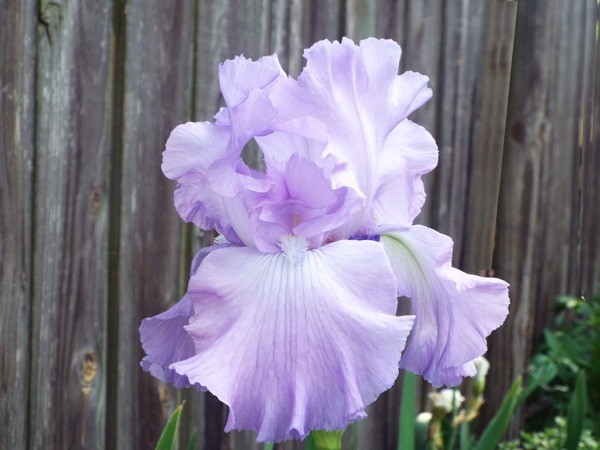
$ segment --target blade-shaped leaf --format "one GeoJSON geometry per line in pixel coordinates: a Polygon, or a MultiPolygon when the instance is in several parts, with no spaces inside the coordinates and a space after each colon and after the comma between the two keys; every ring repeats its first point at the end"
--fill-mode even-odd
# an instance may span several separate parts
{"type": "Polygon", "coordinates": [[[585,372],[581,371],[576,380],[575,387],[567,415],[567,434],[565,444],[566,450],[576,450],[581,437],[587,406],[587,397],[585,376],[585,372]]]}
{"type": "Polygon", "coordinates": [[[521,377],[517,377],[504,399],[502,404],[497,412],[483,432],[475,448],[477,450],[491,450],[495,449],[498,443],[504,434],[509,425],[515,410],[520,402],[522,389],[521,384],[521,377]]]}
{"type": "Polygon", "coordinates": [[[472,450],[474,447],[474,441],[473,437],[470,432],[469,422],[465,422],[461,424],[460,431],[460,450],[472,450]]]}
{"type": "Polygon", "coordinates": [[[177,430],[182,409],[185,401],[176,408],[171,416],[164,429],[155,448],[157,450],[171,450],[174,448],[177,430]]]}
{"type": "Polygon", "coordinates": [[[196,428],[194,428],[190,436],[187,447],[187,450],[195,450],[196,448],[197,435],[197,431],[196,428]]]}

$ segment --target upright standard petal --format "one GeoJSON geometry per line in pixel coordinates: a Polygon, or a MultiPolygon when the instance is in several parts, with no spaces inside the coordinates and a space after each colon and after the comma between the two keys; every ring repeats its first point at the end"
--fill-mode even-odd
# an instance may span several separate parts
{"type": "Polygon", "coordinates": [[[278,441],[303,438],[313,429],[344,429],[349,423],[365,416],[364,408],[382,392],[392,386],[398,374],[398,362],[413,320],[412,316],[396,317],[396,282],[382,245],[372,241],[339,241],[311,251],[303,238],[290,236],[282,240],[282,253],[264,254],[249,248],[229,248],[213,252],[207,256],[191,280],[188,292],[194,305],[194,315],[186,329],[195,343],[196,355],[186,360],[173,364],[173,368],[192,382],[205,386],[231,409],[226,429],[250,429],[258,433],[257,441],[278,441]]]}
{"type": "Polygon", "coordinates": [[[451,266],[452,240],[448,237],[428,228],[416,225],[404,231],[386,233],[380,237],[398,282],[398,294],[410,297],[413,311],[417,317],[399,367],[422,375],[436,387],[444,385],[451,386],[459,384],[463,376],[473,376],[475,372],[474,359],[486,352],[486,337],[503,323],[508,313],[508,284],[502,280],[494,278],[485,278],[464,273],[451,266]]]}
{"type": "Polygon", "coordinates": [[[374,194],[371,207],[373,220],[376,227],[393,225],[397,228],[410,226],[420,212],[426,197],[423,183],[421,177],[435,168],[438,160],[438,150],[434,139],[424,128],[407,119],[396,126],[386,138],[377,167],[377,188],[374,194]]]}
{"type": "Polygon", "coordinates": [[[297,81],[290,79],[283,81],[273,88],[271,100],[280,111],[280,120],[284,121],[293,117],[312,116],[323,122],[330,138],[329,153],[355,175],[358,191],[366,200],[365,208],[352,215],[336,235],[348,237],[359,232],[370,232],[376,225],[394,223],[401,226],[409,226],[423,203],[424,193],[419,184],[421,175],[433,168],[431,150],[437,151],[432,138],[422,139],[427,132],[403,123],[408,115],[431,97],[431,91],[427,86],[428,77],[413,72],[397,75],[401,52],[398,44],[389,40],[366,39],[356,45],[348,38],[340,42],[320,41],[304,52],[308,63],[297,81]],[[388,194],[392,195],[392,207],[383,205],[388,194]],[[407,192],[415,195],[415,199],[397,198],[407,192]],[[414,147],[416,142],[425,144],[424,148],[414,147]],[[403,152],[408,149],[410,153],[406,158],[403,152]],[[389,165],[391,160],[402,164],[389,165]],[[400,189],[409,186],[408,192],[400,189]],[[380,214],[393,212],[384,217],[380,214]],[[391,183],[395,178],[401,181],[391,183]],[[389,136],[397,129],[393,137],[389,136]]]}

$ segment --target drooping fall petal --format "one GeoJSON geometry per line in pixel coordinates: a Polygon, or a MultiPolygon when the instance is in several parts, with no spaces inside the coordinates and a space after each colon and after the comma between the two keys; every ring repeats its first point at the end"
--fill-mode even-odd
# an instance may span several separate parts
{"type": "Polygon", "coordinates": [[[189,294],[193,303],[194,315],[186,329],[194,342],[196,350],[195,355],[172,366],[178,373],[207,388],[231,408],[227,429],[251,429],[258,433],[258,442],[303,438],[313,429],[342,429],[349,423],[364,416],[364,408],[393,384],[398,372],[398,362],[413,320],[412,316],[396,317],[396,282],[381,244],[370,241],[339,241],[310,252],[304,238],[290,237],[282,242],[282,253],[264,254],[250,248],[231,248],[215,251],[208,255],[190,281],[189,294]]]}
{"type": "Polygon", "coordinates": [[[400,367],[422,375],[435,386],[453,386],[459,384],[463,376],[474,376],[475,370],[474,359],[484,354],[487,349],[486,337],[503,323],[508,313],[508,284],[500,279],[483,277],[467,274],[451,266],[452,254],[452,239],[424,226],[416,225],[403,231],[389,232],[380,237],[398,282],[398,294],[410,297],[413,312],[416,318],[409,342],[401,360],[400,367]]]}

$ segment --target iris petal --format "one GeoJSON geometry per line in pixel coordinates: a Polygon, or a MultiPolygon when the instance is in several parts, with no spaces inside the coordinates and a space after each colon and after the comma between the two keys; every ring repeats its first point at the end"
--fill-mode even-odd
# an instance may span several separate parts
{"type": "MultiPolygon", "coordinates": [[[[185,295],[179,302],[166,311],[156,316],[144,319],[139,330],[143,349],[147,354],[141,362],[141,367],[162,381],[172,383],[177,389],[191,386],[187,376],[179,374],[169,367],[174,362],[190,358],[194,353],[194,345],[192,340],[185,331],[184,328],[193,312],[192,304],[189,296],[185,295]]],[[[198,389],[204,389],[198,385],[198,389]]]]}
{"type": "Polygon", "coordinates": [[[366,199],[364,208],[354,213],[338,231],[335,236],[349,236],[363,232],[369,232],[377,225],[393,223],[400,226],[410,225],[423,204],[424,194],[420,182],[420,176],[434,167],[437,153],[433,138],[424,130],[405,122],[408,115],[431,97],[431,90],[427,87],[428,77],[412,72],[397,75],[401,53],[399,45],[389,40],[367,39],[356,45],[348,38],[340,42],[320,41],[304,52],[308,63],[297,81],[292,79],[283,81],[273,88],[271,100],[280,111],[280,119],[285,121],[293,117],[311,116],[319,119],[325,126],[330,138],[329,153],[355,177],[356,182],[349,186],[366,199]],[[426,144],[421,152],[411,152],[410,157],[404,159],[402,154],[406,149],[415,150],[417,141],[426,144]],[[393,193],[391,205],[382,205],[389,200],[387,193],[393,193]],[[399,159],[402,164],[390,166],[389,161],[399,159]],[[409,197],[414,194],[415,198],[402,198],[400,202],[397,196],[409,197]],[[389,182],[399,176],[401,181],[389,182]]]}
{"type": "Polygon", "coordinates": [[[195,314],[186,328],[195,344],[196,355],[172,366],[178,373],[207,388],[230,407],[230,415],[226,429],[251,429],[258,433],[257,441],[276,441],[303,438],[313,429],[343,429],[349,423],[365,416],[364,408],[393,383],[398,373],[398,362],[413,320],[412,316],[396,317],[396,282],[381,244],[370,241],[339,241],[309,252],[306,245],[293,245],[299,237],[291,237],[281,254],[264,254],[250,248],[229,248],[213,252],[204,260],[188,286],[195,314]]]}
{"type": "Polygon", "coordinates": [[[410,297],[413,311],[416,317],[410,340],[402,357],[400,367],[409,371],[421,374],[436,387],[443,385],[451,386],[459,384],[463,376],[474,375],[474,359],[487,351],[486,337],[503,323],[508,313],[508,284],[502,280],[494,278],[485,278],[464,273],[451,266],[452,250],[452,239],[426,227],[416,225],[404,231],[390,232],[380,236],[398,282],[398,294],[410,297]]]}
{"type": "MultiPolygon", "coordinates": [[[[157,315],[143,320],[139,329],[142,346],[146,354],[141,363],[142,368],[164,382],[172,382],[177,389],[191,386],[187,376],[178,374],[169,366],[173,363],[194,356],[194,343],[190,337],[184,329],[193,313],[193,309],[190,297],[186,294],[180,301],[166,311],[157,315]]],[[[191,264],[190,275],[194,274],[206,256],[214,250],[231,247],[231,243],[224,243],[204,248],[195,255],[191,264]]],[[[205,390],[202,386],[196,384],[195,387],[199,390],[205,390]]]]}
{"type": "Polygon", "coordinates": [[[377,167],[378,186],[373,198],[372,207],[376,225],[380,227],[388,225],[403,227],[412,225],[415,218],[420,212],[426,197],[421,176],[431,171],[436,166],[438,158],[438,150],[434,139],[424,128],[407,119],[399,123],[386,138],[377,167]]]}

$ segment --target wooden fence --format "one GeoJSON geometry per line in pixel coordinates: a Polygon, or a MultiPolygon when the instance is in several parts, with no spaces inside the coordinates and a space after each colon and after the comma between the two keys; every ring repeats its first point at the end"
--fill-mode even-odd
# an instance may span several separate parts
{"type": "MultiPolygon", "coordinates": [[[[275,52],[293,75],[302,70],[301,50],[322,38],[392,37],[404,47],[402,66],[429,75],[435,98],[413,116],[433,133],[440,147],[440,165],[426,180],[428,199],[420,220],[455,239],[455,265],[474,273],[491,270],[511,283],[511,313],[506,325],[489,340],[492,368],[488,383],[486,416],[493,412],[513,378],[524,370],[532,347],[551,317],[555,295],[590,293],[600,279],[600,59],[597,0],[244,0],[0,0],[0,447],[4,449],[152,449],[169,412],[184,397],[188,399],[182,435],[197,427],[199,449],[254,449],[252,433],[222,433],[226,411],[210,394],[178,393],[144,373],[138,365],[142,355],[137,330],[141,319],[162,311],[178,299],[184,288],[191,249],[212,239],[182,224],[172,205],[173,185],[160,174],[161,150],[172,127],[189,119],[208,120],[221,104],[217,80],[217,63],[241,53],[254,58],[275,52]]],[[[370,417],[347,432],[347,449],[395,449],[399,396],[397,385],[370,408],[370,417]]],[[[288,442],[277,449],[302,448],[288,442]]]]}

